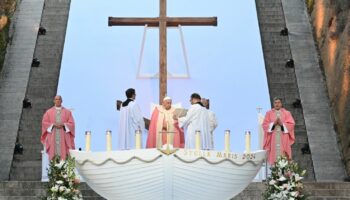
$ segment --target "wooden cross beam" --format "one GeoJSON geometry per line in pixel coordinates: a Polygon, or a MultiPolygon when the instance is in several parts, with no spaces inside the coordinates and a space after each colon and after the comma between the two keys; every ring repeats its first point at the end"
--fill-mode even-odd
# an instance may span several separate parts
{"type": "Polygon", "coordinates": [[[217,26],[217,17],[167,17],[166,12],[166,0],[160,0],[160,12],[159,17],[151,18],[127,18],[109,17],[108,22],[108,26],[144,26],[146,25],[150,27],[159,27],[159,102],[161,103],[163,99],[167,93],[167,27],[188,26],[217,26]]]}

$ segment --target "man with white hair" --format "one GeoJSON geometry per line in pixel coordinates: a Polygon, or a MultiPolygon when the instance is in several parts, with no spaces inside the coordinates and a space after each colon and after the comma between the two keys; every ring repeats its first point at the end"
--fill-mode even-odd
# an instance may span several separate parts
{"type": "Polygon", "coordinates": [[[163,145],[168,143],[174,147],[179,148],[184,148],[184,134],[183,130],[179,128],[178,124],[173,118],[174,113],[175,109],[172,105],[172,99],[169,97],[165,97],[163,100],[162,105],[156,106],[153,112],[151,117],[148,135],[146,147],[149,148],[161,148],[163,145]],[[168,142],[167,140],[167,134],[171,134],[168,142]]]}

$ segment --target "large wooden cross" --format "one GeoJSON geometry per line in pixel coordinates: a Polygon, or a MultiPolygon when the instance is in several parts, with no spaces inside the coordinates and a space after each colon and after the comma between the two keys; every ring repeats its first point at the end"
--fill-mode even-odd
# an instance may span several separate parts
{"type": "Polygon", "coordinates": [[[166,0],[160,0],[160,13],[159,17],[151,18],[127,18],[109,17],[108,22],[108,26],[143,26],[147,25],[149,27],[159,27],[159,88],[159,102],[161,103],[167,92],[167,31],[167,27],[188,26],[217,26],[217,17],[167,17],[166,12],[166,0]]]}

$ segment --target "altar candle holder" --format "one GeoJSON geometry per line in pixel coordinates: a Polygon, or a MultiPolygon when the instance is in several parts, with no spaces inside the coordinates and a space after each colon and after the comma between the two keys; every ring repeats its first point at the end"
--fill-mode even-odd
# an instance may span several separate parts
{"type": "Polygon", "coordinates": [[[85,134],[85,151],[89,152],[90,150],[91,152],[91,131],[86,131],[85,134]]]}
{"type": "Polygon", "coordinates": [[[141,130],[136,130],[135,133],[135,148],[137,149],[141,149],[141,130]]]}
{"type": "Polygon", "coordinates": [[[225,141],[224,145],[225,143],[225,150],[226,152],[230,152],[231,151],[230,144],[230,130],[225,130],[225,138],[224,143],[225,141]]]}
{"type": "Polygon", "coordinates": [[[107,130],[106,133],[106,149],[107,151],[111,151],[112,149],[112,134],[111,130],[107,130]]]}
{"type": "Polygon", "coordinates": [[[195,149],[197,150],[201,150],[201,134],[200,130],[196,130],[195,135],[195,149]]]}
{"type": "Polygon", "coordinates": [[[250,153],[251,149],[251,133],[250,131],[246,131],[245,134],[245,151],[246,153],[250,153]]]}

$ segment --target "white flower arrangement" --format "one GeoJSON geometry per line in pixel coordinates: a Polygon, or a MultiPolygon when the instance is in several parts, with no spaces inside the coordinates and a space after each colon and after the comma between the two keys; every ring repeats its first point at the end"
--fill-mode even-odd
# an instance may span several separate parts
{"type": "Polygon", "coordinates": [[[284,156],[279,156],[274,164],[271,168],[271,176],[268,178],[266,191],[264,193],[264,199],[269,200],[303,200],[307,198],[304,191],[304,187],[302,181],[306,173],[306,170],[302,170],[296,162],[290,161],[284,156]]]}
{"type": "Polygon", "coordinates": [[[82,195],[78,188],[79,186],[79,182],[76,177],[75,172],[75,160],[69,156],[68,156],[66,160],[61,160],[59,156],[57,156],[50,161],[50,166],[48,170],[49,182],[48,182],[46,198],[45,196],[43,199],[48,200],[82,200],[82,195]]]}

